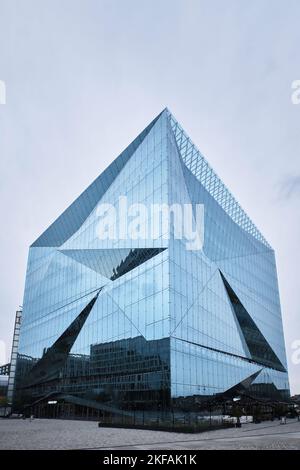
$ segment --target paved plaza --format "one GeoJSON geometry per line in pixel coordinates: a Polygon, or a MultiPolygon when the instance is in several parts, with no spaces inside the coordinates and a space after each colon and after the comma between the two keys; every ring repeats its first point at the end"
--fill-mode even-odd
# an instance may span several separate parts
{"type": "Polygon", "coordinates": [[[193,434],[131,429],[99,428],[97,422],[87,421],[65,420],[35,419],[33,421],[16,419],[0,419],[0,449],[117,449],[121,450],[128,449],[143,449],[148,450],[153,449],[174,450],[217,449],[300,449],[300,422],[290,419],[285,425],[281,425],[279,421],[269,422],[264,422],[260,424],[245,424],[239,429],[232,428],[193,434]]]}

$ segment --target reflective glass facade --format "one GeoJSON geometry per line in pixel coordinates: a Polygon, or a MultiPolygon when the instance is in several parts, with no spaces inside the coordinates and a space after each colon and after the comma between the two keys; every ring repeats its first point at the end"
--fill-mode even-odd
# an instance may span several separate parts
{"type": "Polygon", "coordinates": [[[76,404],[117,414],[134,409],[168,409],[185,397],[207,397],[223,393],[251,377],[247,382],[250,394],[268,394],[268,390],[275,390],[282,396],[288,396],[289,388],[274,251],[220,180],[168,110],[166,108],[129,146],[30,247],[25,288],[16,377],[15,404],[20,406],[52,397],[76,404]],[[194,210],[199,203],[204,205],[204,245],[202,250],[187,251],[185,240],[176,238],[170,226],[166,235],[162,219],[158,238],[150,237],[147,232],[144,239],[115,238],[103,241],[98,237],[99,204],[118,204],[119,196],[126,196],[131,204],[191,204],[194,210]]]}

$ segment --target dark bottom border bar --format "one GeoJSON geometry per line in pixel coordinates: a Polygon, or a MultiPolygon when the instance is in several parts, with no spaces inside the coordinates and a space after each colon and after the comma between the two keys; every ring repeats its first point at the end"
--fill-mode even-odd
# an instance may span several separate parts
{"type": "Polygon", "coordinates": [[[266,451],[260,450],[256,451],[244,450],[221,450],[217,451],[211,450],[199,450],[192,451],[178,450],[174,451],[152,450],[133,450],[63,450],[59,451],[55,450],[35,450],[6,450],[0,451],[0,462],[5,460],[11,463],[21,464],[23,468],[27,463],[31,468],[35,464],[40,465],[50,465],[56,463],[75,466],[84,465],[85,470],[96,467],[103,466],[120,466],[126,468],[138,468],[142,465],[190,465],[191,467],[204,464],[205,459],[209,459],[209,466],[220,463],[222,467],[226,464],[230,464],[240,462],[241,465],[247,464],[245,458],[251,458],[251,466],[256,461],[261,464],[265,458],[269,465],[274,460],[274,465],[282,464],[287,465],[289,462],[294,463],[300,458],[300,450],[270,450],[266,451]]]}

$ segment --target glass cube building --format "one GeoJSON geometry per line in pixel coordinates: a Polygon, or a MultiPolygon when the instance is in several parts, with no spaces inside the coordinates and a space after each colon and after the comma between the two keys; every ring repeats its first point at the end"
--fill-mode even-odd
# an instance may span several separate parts
{"type": "MultiPolygon", "coordinates": [[[[16,407],[58,402],[72,410],[78,406],[118,415],[129,413],[133,410],[165,410],[180,407],[187,400],[192,403],[215,396],[235,396],[243,391],[252,396],[285,398],[289,396],[289,385],[274,251],[186,134],[169,110],[165,108],[148,126],[30,247],[26,279],[16,373],[14,401],[16,407]],[[204,206],[204,243],[200,250],[188,250],[185,238],[176,237],[171,223],[166,226],[162,217],[159,222],[158,236],[150,236],[125,238],[115,231],[109,239],[99,238],[100,205],[109,204],[118,206],[121,197],[126,196],[129,204],[168,204],[191,205],[193,218],[198,204],[204,206]]],[[[116,227],[122,214],[118,213],[114,223],[116,227]]]]}

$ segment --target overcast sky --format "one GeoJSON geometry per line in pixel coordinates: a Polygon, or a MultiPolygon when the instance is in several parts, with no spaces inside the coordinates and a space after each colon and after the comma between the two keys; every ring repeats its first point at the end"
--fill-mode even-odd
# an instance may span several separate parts
{"type": "Polygon", "coordinates": [[[7,359],[11,341],[15,311],[22,302],[28,249],[30,244],[130,142],[164,107],[168,106],[219,175],[233,193],[276,251],[286,344],[292,393],[300,393],[300,364],[292,364],[292,342],[300,338],[299,212],[300,194],[300,106],[291,102],[291,83],[300,77],[300,0],[151,0],[0,0],[0,79],[6,82],[6,105],[0,105],[0,202],[1,206],[0,339],[7,344],[7,359]]]}

